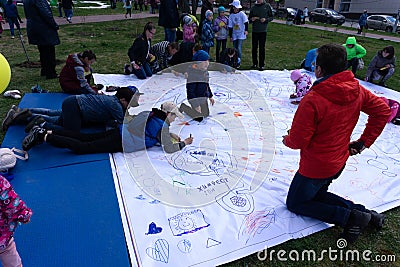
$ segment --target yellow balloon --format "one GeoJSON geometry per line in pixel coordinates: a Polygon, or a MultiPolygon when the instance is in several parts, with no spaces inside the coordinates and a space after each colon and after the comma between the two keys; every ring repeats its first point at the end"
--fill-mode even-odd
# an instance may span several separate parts
{"type": "Polygon", "coordinates": [[[8,62],[6,58],[0,53],[0,94],[6,89],[10,81],[11,75],[11,70],[8,62]]]}

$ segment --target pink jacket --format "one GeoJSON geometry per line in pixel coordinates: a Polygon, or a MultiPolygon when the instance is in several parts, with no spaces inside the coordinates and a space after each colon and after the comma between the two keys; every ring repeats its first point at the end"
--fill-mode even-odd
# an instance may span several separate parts
{"type": "Polygon", "coordinates": [[[13,235],[14,232],[19,223],[25,223],[29,222],[32,212],[19,197],[10,184],[7,179],[0,175],[0,206],[1,210],[0,215],[0,250],[5,249],[13,235]]]}
{"type": "Polygon", "coordinates": [[[299,80],[295,83],[296,87],[296,93],[297,97],[302,97],[306,95],[309,91],[312,85],[312,81],[310,76],[307,74],[303,74],[299,80]]]}
{"type": "Polygon", "coordinates": [[[391,109],[391,113],[390,117],[389,117],[387,122],[390,123],[393,119],[398,118],[400,118],[400,111],[399,106],[400,106],[399,102],[398,102],[394,100],[385,98],[386,97],[381,97],[390,108],[391,109]]]}
{"type": "Polygon", "coordinates": [[[192,25],[185,25],[187,24],[183,25],[183,42],[190,42],[195,43],[195,34],[194,29],[192,25]]]}

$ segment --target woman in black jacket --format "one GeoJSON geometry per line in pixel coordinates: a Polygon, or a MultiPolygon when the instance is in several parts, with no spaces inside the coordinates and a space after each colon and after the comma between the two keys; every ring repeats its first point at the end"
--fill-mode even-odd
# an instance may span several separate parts
{"type": "Polygon", "coordinates": [[[30,44],[37,45],[40,54],[41,70],[41,76],[46,76],[47,79],[57,78],[57,74],[55,69],[56,65],[55,49],[55,45],[60,44],[58,33],[59,25],[55,22],[49,3],[45,0],[23,0],[24,7],[27,23],[27,30],[28,40],[30,44]]]}
{"type": "Polygon", "coordinates": [[[152,22],[148,22],[144,27],[143,33],[136,38],[131,46],[128,51],[128,55],[130,59],[130,64],[125,65],[124,72],[128,75],[132,73],[136,75],[138,79],[145,79],[152,76],[152,72],[147,60],[152,60],[154,56],[150,54],[149,50],[151,46],[151,40],[156,32],[155,27],[152,22]]]}

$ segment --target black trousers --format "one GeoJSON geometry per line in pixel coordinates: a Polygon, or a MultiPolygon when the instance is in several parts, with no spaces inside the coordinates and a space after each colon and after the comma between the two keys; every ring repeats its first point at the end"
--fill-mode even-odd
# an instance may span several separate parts
{"type": "Polygon", "coordinates": [[[351,67],[351,69],[354,75],[356,74],[358,67],[359,61],[360,60],[356,57],[353,58],[347,61],[347,65],[346,67],[347,69],[351,67]]]}
{"type": "Polygon", "coordinates": [[[53,78],[57,76],[56,70],[55,69],[56,65],[55,46],[53,45],[38,45],[38,49],[40,54],[41,70],[41,76],[46,76],[46,78],[53,78]]]}
{"type": "Polygon", "coordinates": [[[47,135],[46,142],[53,146],[61,148],[67,148],[77,154],[107,153],[123,152],[122,143],[122,139],[121,134],[119,128],[116,128],[109,131],[87,134],[65,130],[53,130],[52,133],[47,135]]]}
{"type": "Polygon", "coordinates": [[[259,66],[260,67],[264,67],[265,65],[265,51],[266,37],[267,33],[265,32],[253,32],[252,35],[252,57],[253,65],[259,66]],[[259,52],[258,57],[256,56],[259,48],[259,52]]]}

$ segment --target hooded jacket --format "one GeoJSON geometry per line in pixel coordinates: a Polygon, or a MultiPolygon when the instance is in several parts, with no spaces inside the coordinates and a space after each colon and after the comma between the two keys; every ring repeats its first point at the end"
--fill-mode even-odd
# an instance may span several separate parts
{"type": "Polygon", "coordinates": [[[366,49],[357,43],[356,38],[352,36],[350,37],[348,37],[345,44],[342,45],[346,48],[347,56],[347,60],[350,60],[354,58],[359,58],[359,59],[365,56],[366,54],[366,49]],[[350,44],[351,44],[355,45],[351,48],[350,48],[346,46],[350,44]]]}
{"type": "Polygon", "coordinates": [[[377,52],[377,53],[371,61],[369,65],[366,73],[366,77],[370,77],[373,72],[373,71],[377,71],[381,68],[389,64],[392,69],[393,67],[394,69],[396,60],[395,56],[389,59],[385,57],[382,56],[382,50],[381,50],[377,52]]]}
{"type": "Polygon", "coordinates": [[[383,130],[390,114],[390,110],[387,104],[381,99],[360,85],[351,71],[344,71],[329,77],[321,82],[315,82],[309,93],[303,97],[295,114],[289,135],[285,137],[284,141],[285,145],[293,149],[300,149],[300,156],[299,173],[305,177],[321,179],[330,177],[336,174],[345,164],[349,156],[348,146],[352,132],[358,121],[361,111],[368,115],[368,121],[360,139],[366,147],[370,147],[383,130]]]}
{"type": "Polygon", "coordinates": [[[76,94],[79,89],[81,89],[89,94],[98,94],[92,88],[85,77],[85,68],[90,68],[87,66],[85,66],[83,62],[79,59],[78,54],[70,54],[66,60],[66,64],[61,71],[59,79],[60,85],[62,89],[65,93],[76,94]]]}

